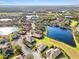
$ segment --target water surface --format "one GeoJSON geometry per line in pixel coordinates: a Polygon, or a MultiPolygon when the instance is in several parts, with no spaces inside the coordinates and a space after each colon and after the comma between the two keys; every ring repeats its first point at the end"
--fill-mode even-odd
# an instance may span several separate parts
{"type": "Polygon", "coordinates": [[[0,27],[0,35],[7,35],[13,32],[17,31],[17,28],[15,27],[0,27]]]}
{"type": "Polygon", "coordinates": [[[67,29],[62,29],[59,27],[53,27],[49,26],[47,27],[48,31],[48,37],[52,38],[59,41],[63,42],[70,45],[74,47],[76,46],[74,41],[73,36],[71,31],[67,29]]]}

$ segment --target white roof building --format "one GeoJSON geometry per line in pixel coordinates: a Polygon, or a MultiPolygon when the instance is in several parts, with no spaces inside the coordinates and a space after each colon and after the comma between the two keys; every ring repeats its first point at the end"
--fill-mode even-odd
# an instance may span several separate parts
{"type": "Polygon", "coordinates": [[[30,20],[32,17],[32,15],[27,15],[26,18],[26,20],[30,20]]]}
{"type": "Polygon", "coordinates": [[[58,48],[54,49],[52,48],[48,50],[47,49],[46,54],[48,59],[51,59],[57,57],[61,52],[58,48]]]}
{"type": "Polygon", "coordinates": [[[31,20],[29,19],[37,20],[38,19],[38,15],[27,15],[26,18],[26,20],[31,20]]]}
{"type": "Polygon", "coordinates": [[[26,38],[26,42],[27,41],[31,43],[35,41],[34,40],[32,36],[31,32],[27,32],[26,38]]]}
{"type": "Polygon", "coordinates": [[[9,18],[5,19],[0,19],[0,21],[11,21],[13,19],[7,19],[9,18]]]}
{"type": "Polygon", "coordinates": [[[73,16],[63,16],[66,18],[73,18],[73,16]]]}
{"type": "Polygon", "coordinates": [[[44,49],[48,46],[44,44],[41,44],[37,45],[37,51],[40,52],[44,50],[44,49]]]}

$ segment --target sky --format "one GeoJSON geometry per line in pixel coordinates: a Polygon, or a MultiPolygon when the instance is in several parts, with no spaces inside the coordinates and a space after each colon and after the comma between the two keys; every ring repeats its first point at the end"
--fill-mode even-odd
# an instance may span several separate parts
{"type": "Polygon", "coordinates": [[[0,0],[0,5],[79,5],[79,0],[0,0]]]}

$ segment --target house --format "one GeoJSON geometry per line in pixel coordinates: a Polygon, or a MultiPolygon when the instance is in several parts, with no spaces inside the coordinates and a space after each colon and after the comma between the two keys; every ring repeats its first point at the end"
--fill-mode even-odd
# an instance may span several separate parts
{"type": "Polygon", "coordinates": [[[42,38],[42,34],[35,33],[34,32],[32,36],[36,38],[42,38]]]}
{"type": "Polygon", "coordinates": [[[43,44],[38,44],[37,47],[37,52],[39,52],[39,53],[43,51],[47,48],[47,45],[43,44]]]}
{"type": "Polygon", "coordinates": [[[30,20],[32,17],[32,15],[27,15],[26,18],[26,20],[30,20]]]}
{"type": "Polygon", "coordinates": [[[56,48],[57,49],[50,48],[52,49],[47,50],[46,53],[48,59],[51,59],[57,57],[59,55],[60,55],[61,52],[60,49],[56,48]]]}
{"type": "Polygon", "coordinates": [[[39,19],[38,15],[33,15],[31,19],[34,21],[37,21],[39,19]]]}
{"type": "Polygon", "coordinates": [[[42,31],[40,30],[38,30],[32,34],[32,36],[38,38],[42,38],[43,36],[42,31]]]}
{"type": "Polygon", "coordinates": [[[33,43],[34,41],[33,37],[31,36],[26,36],[26,39],[24,39],[30,43],[33,43]]]}
{"type": "Polygon", "coordinates": [[[63,23],[65,23],[65,26],[69,26],[70,25],[70,21],[68,20],[67,20],[63,23]]]}
{"type": "Polygon", "coordinates": [[[31,34],[31,33],[28,32],[24,37],[23,39],[23,43],[28,47],[31,48],[33,48],[35,44],[35,41],[31,34]]]}
{"type": "Polygon", "coordinates": [[[41,32],[43,28],[44,28],[42,24],[38,23],[37,26],[36,24],[37,30],[41,30],[41,32]]]}
{"type": "Polygon", "coordinates": [[[12,47],[10,43],[6,43],[2,48],[2,52],[4,56],[4,58],[6,58],[13,53],[13,51],[12,47]]]}
{"type": "Polygon", "coordinates": [[[39,18],[38,15],[27,15],[26,18],[26,20],[31,20],[31,18],[34,22],[35,21],[39,18]]]}
{"type": "Polygon", "coordinates": [[[73,16],[67,16],[69,15],[63,17],[67,18],[73,18],[73,16]]]}
{"type": "Polygon", "coordinates": [[[27,38],[25,40],[29,42],[29,43],[33,43],[35,41],[32,36],[32,32],[30,31],[28,32],[27,33],[25,37],[27,38]]]}
{"type": "Polygon", "coordinates": [[[15,40],[19,39],[20,35],[16,32],[13,32],[12,39],[15,40]]]}
{"type": "Polygon", "coordinates": [[[2,44],[6,44],[4,43],[8,42],[8,36],[5,36],[1,38],[0,41],[2,44]]]}

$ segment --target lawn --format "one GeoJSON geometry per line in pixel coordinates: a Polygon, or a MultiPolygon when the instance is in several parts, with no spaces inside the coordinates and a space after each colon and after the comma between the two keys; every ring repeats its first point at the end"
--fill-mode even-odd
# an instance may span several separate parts
{"type": "Polygon", "coordinates": [[[0,54],[0,59],[3,59],[3,55],[0,54]]]}
{"type": "Polygon", "coordinates": [[[52,46],[53,46],[53,44],[49,42],[49,38],[45,36],[43,37],[45,38],[39,39],[35,38],[36,44],[36,45],[40,43],[46,44],[49,48],[52,46]]]}

